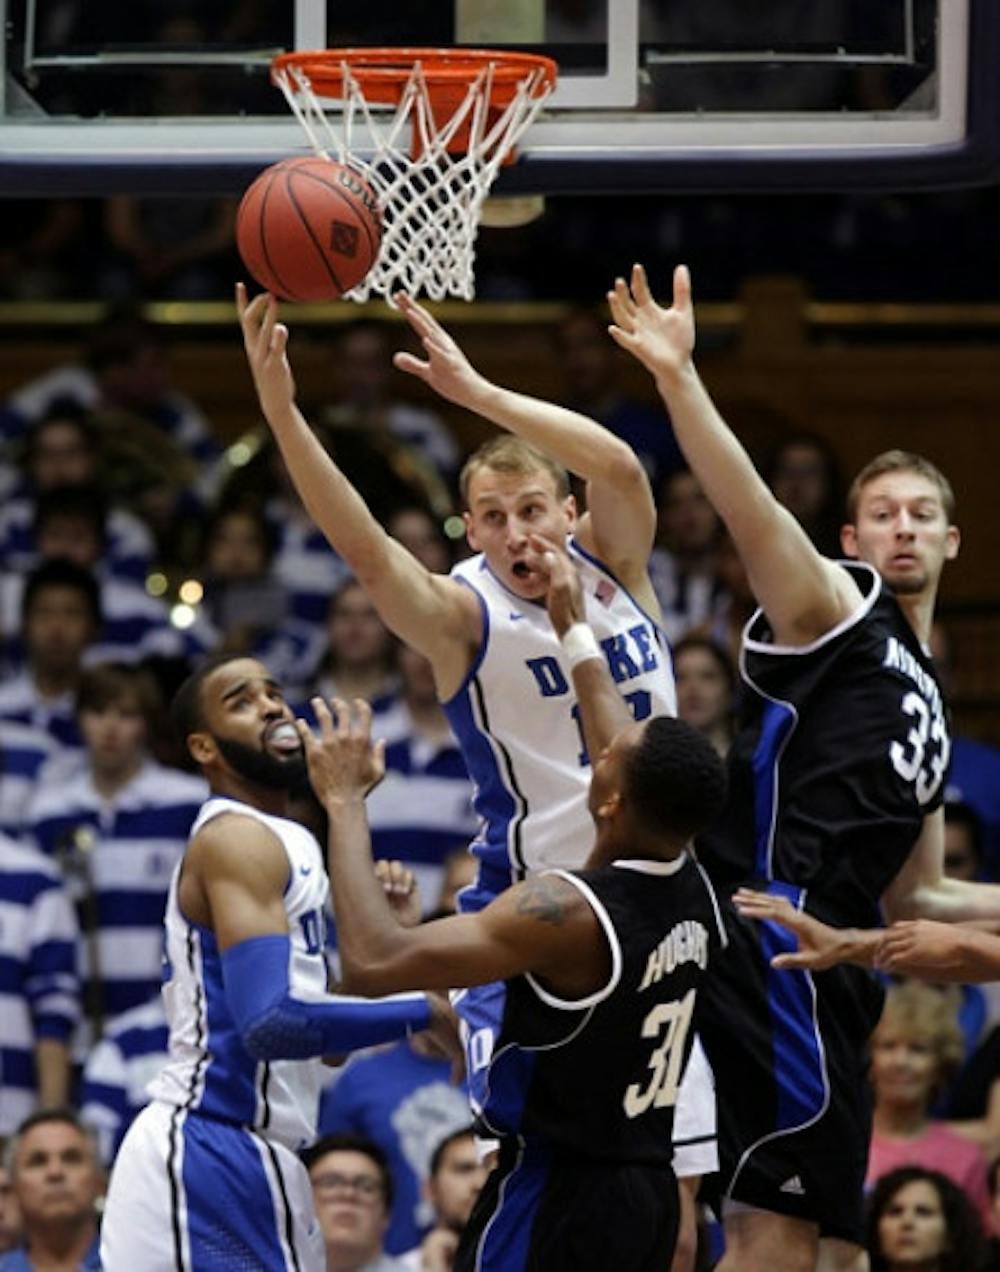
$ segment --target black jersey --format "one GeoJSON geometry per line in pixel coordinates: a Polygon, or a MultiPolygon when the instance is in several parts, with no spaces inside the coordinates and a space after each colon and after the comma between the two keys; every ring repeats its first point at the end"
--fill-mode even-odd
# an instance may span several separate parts
{"type": "Polygon", "coordinates": [[[744,721],[731,752],[729,800],[720,820],[698,841],[700,858],[719,887],[753,879],[782,881],[808,890],[808,908],[835,923],[871,926],[878,921],[878,899],[902,866],[921,831],[923,818],[941,803],[950,749],[945,711],[932,664],[895,599],[870,565],[846,564],[865,597],[861,609],[818,641],[801,648],[775,646],[765,615],[760,610],[746,627],[740,671],[750,690],[744,721]]]}
{"type": "Polygon", "coordinates": [[[529,974],[504,982],[501,1025],[483,1070],[471,1087],[482,1092],[480,1123],[484,1132],[517,1139],[526,1146],[541,1145],[611,1162],[671,1166],[674,1105],[694,1034],[692,1024],[697,994],[711,955],[725,940],[718,906],[708,878],[698,863],[686,854],[674,861],[621,861],[595,871],[556,872],[579,888],[602,923],[613,958],[609,983],[585,999],[567,1003],[548,992],[529,974]]]}

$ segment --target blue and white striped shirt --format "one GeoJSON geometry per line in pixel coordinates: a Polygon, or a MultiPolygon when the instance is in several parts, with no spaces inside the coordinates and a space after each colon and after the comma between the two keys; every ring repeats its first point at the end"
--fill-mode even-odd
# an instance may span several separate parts
{"type": "Polygon", "coordinates": [[[56,782],[41,781],[29,812],[30,832],[43,852],[60,861],[74,900],[82,910],[90,893],[96,905],[97,937],[93,950],[84,939],[81,965],[87,982],[100,981],[103,1017],[107,1019],[148,1001],[159,990],[161,979],[163,919],[171,875],[184,850],[190,828],[208,791],[204,779],[150,762],[109,802],[94,787],[89,765],[56,782]]]}
{"type": "Polygon", "coordinates": [[[35,1108],[37,1091],[34,1051],[36,1042],[44,1037],[68,1043],[79,1018],[79,983],[77,973],[77,929],[72,907],[56,867],[33,848],[0,836],[0,1091],[0,1135],[10,1135],[35,1108]]]}
{"type": "Polygon", "coordinates": [[[25,831],[25,818],[41,768],[56,750],[56,744],[49,734],[30,725],[0,719],[0,832],[16,839],[21,839],[25,831]]]}
{"type": "Polygon", "coordinates": [[[160,1073],[168,1058],[169,1029],[162,995],[158,992],[149,1002],[126,1012],[109,1023],[103,1037],[91,1051],[85,1063],[82,1080],[80,1103],[80,1117],[97,1138],[101,1159],[110,1166],[125,1134],[137,1114],[149,1101],[147,1086],[160,1073]]]}

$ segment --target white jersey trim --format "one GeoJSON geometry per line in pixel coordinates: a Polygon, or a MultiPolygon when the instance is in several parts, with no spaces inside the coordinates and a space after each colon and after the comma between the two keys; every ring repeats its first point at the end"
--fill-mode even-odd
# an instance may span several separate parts
{"type": "Polygon", "coordinates": [[[525,973],[525,978],[539,999],[548,1006],[559,1010],[576,1011],[593,1007],[606,999],[618,985],[622,970],[622,953],[617,934],[606,909],[586,882],[569,872],[559,869],[539,871],[539,875],[557,875],[573,885],[580,891],[597,916],[604,930],[611,954],[612,968],[608,982],[602,987],[585,997],[575,1000],[563,999],[546,990],[529,971],[525,973]]]}
{"type": "Polygon", "coordinates": [[[871,575],[871,587],[867,594],[863,595],[859,607],[814,641],[802,646],[790,646],[755,640],[750,635],[751,629],[766,612],[761,608],[757,609],[744,627],[741,645],[740,672],[749,683],[754,683],[746,673],[744,654],[746,650],[769,656],[804,656],[816,651],[837,638],[845,631],[858,624],[871,610],[881,594],[882,588],[882,578],[873,567],[863,561],[840,561],[835,563],[851,573],[856,569],[871,575]]]}

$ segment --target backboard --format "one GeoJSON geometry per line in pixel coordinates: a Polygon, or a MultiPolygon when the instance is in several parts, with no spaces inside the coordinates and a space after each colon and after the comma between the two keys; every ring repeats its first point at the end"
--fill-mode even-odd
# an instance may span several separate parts
{"type": "Polygon", "coordinates": [[[1000,176],[1000,8],[994,0],[815,0],[770,0],[766,6],[739,0],[407,0],[212,0],[190,7],[135,0],[125,5],[88,5],[82,0],[0,0],[5,32],[0,103],[0,187],[4,194],[236,193],[264,166],[305,148],[304,138],[268,78],[269,59],[279,51],[346,45],[511,47],[554,56],[562,68],[556,94],[525,140],[519,159],[499,178],[498,193],[900,188],[985,182],[1000,176]]]}

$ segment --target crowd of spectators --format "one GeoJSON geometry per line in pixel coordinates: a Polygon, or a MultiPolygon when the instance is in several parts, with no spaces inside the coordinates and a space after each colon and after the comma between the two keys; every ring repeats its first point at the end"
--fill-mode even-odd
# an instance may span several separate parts
{"type": "MultiPolygon", "coordinates": [[[[0,409],[0,482],[7,493],[0,519],[0,972],[0,1137],[12,1137],[0,1183],[0,1246],[54,1233],[90,1267],[99,1183],[165,1054],[167,1028],[159,991],[160,944],[166,889],[205,791],[165,726],[165,703],[190,666],[214,651],[253,653],[291,687],[297,711],[307,717],[312,694],[366,697],[386,746],[387,777],[368,803],[376,856],[402,859],[418,874],[427,915],[449,911],[473,864],[464,847],[476,832],[471,785],[425,660],[392,638],[359,585],[310,522],[267,443],[249,465],[230,472],[205,414],[170,379],[155,329],[112,316],[91,338],[87,357],[20,387],[0,409]],[[74,1203],[54,1228],[33,1202],[32,1172],[65,1171],[74,1203]],[[193,588],[172,604],[159,593],[179,563],[193,588]]],[[[330,1082],[309,1164],[331,1269],[444,1267],[481,1179],[468,1156],[468,1106],[443,1063],[414,1039],[353,1058],[330,1082]]],[[[894,1226],[912,1189],[930,1191],[947,1224],[964,1223],[941,1168],[974,1206],[971,1223],[991,1236],[1000,1123],[996,1015],[982,993],[895,988],[872,1052],[878,1131],[872,1146],[873,1237],[891,1268],[894,1226]]],[[[644,458],[657,494],[660,522],[650,570],[674,653],[680,714],[727,751],[739,702],[735,650],[754,603],[737,555],[693,475],[683,467],[665,415],[624,395],[594,317],[578,310],[557,333],[567,378],[566,400],[621,432],[644,458]]],[[[347,329],[338,343],[339,393],[318,420],[353,479],[373,491],[382,521],[429,569],[446,571],[462,547],[442,529],[462,455],[444,420],[393,397],[385,332],[366,321],[347,329]]],[[[995,804],[1000,753],[959,743],[948,799],[948,869],[958,877],[995,876],[1000,821],[995,804]]],[[[835,554],[842,475],[830,449],[818,438],[791,431],[760,467],[820,548],[835,554]]],[[[14,1254],[0,1268],[32,1266],[14,1254]]],[[[303,818],[318,817],[304,797],[303,818]]]]}

